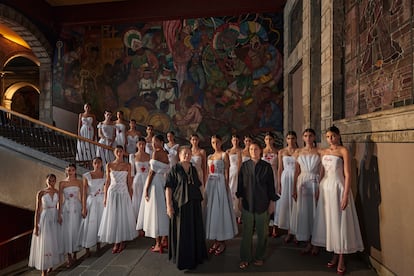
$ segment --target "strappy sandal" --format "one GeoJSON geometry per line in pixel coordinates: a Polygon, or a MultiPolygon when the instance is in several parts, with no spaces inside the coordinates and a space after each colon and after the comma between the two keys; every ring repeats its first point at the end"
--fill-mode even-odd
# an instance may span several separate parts
{"type": "Polygon", "coordinates": [[[242,261],[241,263],[240,261],[239,268],[243,270],[244,270],[248,268],[249,264],[248,262],[242,261]]]}
{"type": "Polygon", "coordinates": [[[219,245],[214,252],[214,255],[217,256],[221,255],[225,250],[226,248],[225,244],[219,244],[219,245]]]}
{"type": "Polygon", "coordinates": [[[213,242],[213,245],[209,248],[208,252],[209,254],[213,254],[215,252],[219,245],[216,241],[214,244],[213,242]]]}
{"type": "Polygon", "coordinates": [[[256,266],[263,266],[264,265],[264,261],[262,260],[256,260],[252,263],[256,266]]]}

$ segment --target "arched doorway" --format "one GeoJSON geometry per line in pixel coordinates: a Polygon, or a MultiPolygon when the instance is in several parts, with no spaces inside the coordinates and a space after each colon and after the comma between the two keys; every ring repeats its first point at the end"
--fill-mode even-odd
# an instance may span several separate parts
{"type": "Polygon", "coordinates": [[[8,61],[4,67],[4,72],[8,73],[3,76],[2,83],[4,91],[3,101],[3,105],[8,108],[36,119],[39,119],[39,95],[40,91],[39,86],[39,65],[30,58],[23,56],[15,56],[8,61]]]}
{"type": "Polygon", "coordinates": [[[25,86],[14,93],[12,99],[11,108],[12,110],[26,115],[35,119],[39,119],[39,94],[34,88],[29,86],[25,86]]]}

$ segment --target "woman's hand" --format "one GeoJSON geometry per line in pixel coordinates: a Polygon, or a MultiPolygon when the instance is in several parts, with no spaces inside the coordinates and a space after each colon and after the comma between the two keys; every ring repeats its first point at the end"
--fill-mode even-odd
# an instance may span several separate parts
{"type": "Polygon", "coordinates": [[[172,219],[175,213],[174,210],[175,209],[171,206],[167,206],[167,214],[170,219],[172,219]]]}
{"type": "Polygon", "coordinates": [[[295,192],[293,192],[292,196],[296,203],[297,199],[297,193],[295,192]]]}
{"type": "Polygon", "coordinates": [[[39,228],[37,224],[34,229],[34,235],[37,236],[38,236],[39,232],[39,228]]]}
{"type": "Polygon", "coordinates": [[[347,208],[348,202],[348,194],[344,193],[344,194],[341,201],[341,209],[344,210],[345,210],[346,206],[347,208]]]}
{"type": "Polygon", "coordinates": [[[275,209],[275,203],[274,201],[270,201],[268,208],[268,214],[270,214],[274,213],[275,209]]]}
{"type": "Polygon", "coordinates": [[[87,210],[85,209],[83,209],[82,212],[82,217],[85,218],[86,218],[87,214],[87,210]]]}
{"type": "Polygon", "coordinates": [[[60,213],[58,216],[58,223],[61,224],[62,224],[62,216],[60,213]]]}
{"type": "Polygon", "coordinates": [[[148,202],[149,200],[149,196],[148,191],[145,191],[145,192],[144,196],[146,201],[148,202]]]}

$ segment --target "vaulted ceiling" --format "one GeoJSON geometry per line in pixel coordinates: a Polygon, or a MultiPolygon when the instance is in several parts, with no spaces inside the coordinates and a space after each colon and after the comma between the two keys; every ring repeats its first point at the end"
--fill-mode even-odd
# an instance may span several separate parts
{"type": "Polygon", "coordinates": [[[9,6],[13,7],[44,25],[54,28],[64,25],[97,24],[116,23],[129,22],[134,21],[139,22],[165,20],[175,18],[192,18],[203,17],[236,15],[246,13],[281,12],[287,0],[260,1],[254,0],[212,0],[204,1],[184,0],[150,0],[146,1],[140,0],[37,0],[3,0],[2,2],[9,6]]]}

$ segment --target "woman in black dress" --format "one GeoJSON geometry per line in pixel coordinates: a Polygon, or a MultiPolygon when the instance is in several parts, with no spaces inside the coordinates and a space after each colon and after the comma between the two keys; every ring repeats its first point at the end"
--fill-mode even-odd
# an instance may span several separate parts
{"type": "Polygon", "coordinates": [[[197,175],[196,169],[191,163],[191,149],[188,147],[181,147],[179,151],[179,156],[180,162],[173,166],[167,178],[166,188],[167,213],[170,218],[169,239],[169,259],[176,263],[178,269],[193,269],[207,258],[207,251],[205,241],[205,232],[203,224],[201,202],[203,198],[200,190],[201,184],[197,175]]]}

